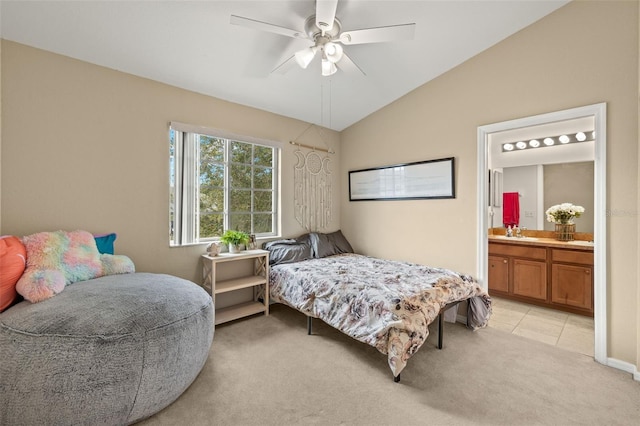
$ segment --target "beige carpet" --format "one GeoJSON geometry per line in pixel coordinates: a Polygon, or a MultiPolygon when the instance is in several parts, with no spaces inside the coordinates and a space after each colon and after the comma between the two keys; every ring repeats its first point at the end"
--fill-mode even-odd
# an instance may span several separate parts
{"type": "Polygon", "coordinates": [[[409,362],[402,374],[401,383],[394,383],[385,355],[336,331],[318,320],[314,321],[314,336],[306,335],[306,317],[283,305],[273,305],[270,317],[256,316],[217,327],[209,358],[202,372],[189,389],[173,404],[139,425],[290,425],[309,424],[332,425],[455,425],[459,424],[514,425],[548,424],[635,425],[640,421],[640,383],[633,381],[631,375],[596,363],[592,358],[489,328],[473,332],[458,324],[446,324],[443,350],[436,350],[437,328],[432,324],[430,339],[409,362]]]}

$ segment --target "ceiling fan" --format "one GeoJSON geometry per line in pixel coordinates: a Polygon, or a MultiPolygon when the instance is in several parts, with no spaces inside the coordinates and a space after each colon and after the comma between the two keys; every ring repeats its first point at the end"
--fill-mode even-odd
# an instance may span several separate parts
{"type": "Polygon", "coordinates": [[[305,20],[303,32],[252,19],[235,15],[231,15],[231,24],[238,25],[300,39],[310,40],[314,43],[312,46],[298,51],[272,71],[276,73],[285,73],[296,63],[305,70],[318,53],[322,58],[322,76],[331,76],[339,69],[349,73],[356,72],[365,74],[344,51],[343,45],[363,44],[405,40],[413,39],[415,30],[415,23],[404,24],[370,28],[348,31],[342,31],[341,22],[335,17],[338,0],[316,0],[316,12],[305,20]]]}

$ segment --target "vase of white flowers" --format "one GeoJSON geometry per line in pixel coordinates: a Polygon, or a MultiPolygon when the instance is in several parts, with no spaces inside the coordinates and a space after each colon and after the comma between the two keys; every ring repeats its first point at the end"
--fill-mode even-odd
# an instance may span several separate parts
{"type": "Polygon", "coordinates": [[[556,239],[563,241],[570,241],[574,240],[575,226],[574,219],[581,216],[585,210],[582,206],[574,205],[570,203],[562,203],[548,208],[546,212],[547,220],[552,223],[555,223],[555,227],[556,239]]]}

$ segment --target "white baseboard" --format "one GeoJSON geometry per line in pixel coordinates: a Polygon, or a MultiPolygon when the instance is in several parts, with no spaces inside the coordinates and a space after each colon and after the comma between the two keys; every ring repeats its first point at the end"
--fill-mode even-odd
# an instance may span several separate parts
{"type": "Polygon", "coordinates": [[[632,374],[634,381],[640,381],[640,372],[638,371],[636,366],[630,363],[613,358],[607,358],[607,366],[621,370],[628,373],[632,374]]]}

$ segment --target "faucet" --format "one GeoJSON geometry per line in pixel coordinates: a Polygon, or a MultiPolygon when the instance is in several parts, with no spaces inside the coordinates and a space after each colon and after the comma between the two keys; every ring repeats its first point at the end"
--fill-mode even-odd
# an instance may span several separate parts
{"type": "Polygon", "coordinates": [[[527,229],[526,227],[519,227],[517,228],[516,229],[516,237],[521,238],[525,238],[524,231],[528,230],[527,229]]]}

